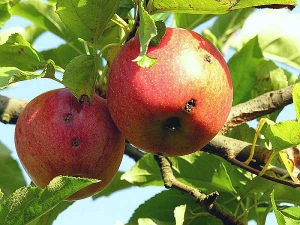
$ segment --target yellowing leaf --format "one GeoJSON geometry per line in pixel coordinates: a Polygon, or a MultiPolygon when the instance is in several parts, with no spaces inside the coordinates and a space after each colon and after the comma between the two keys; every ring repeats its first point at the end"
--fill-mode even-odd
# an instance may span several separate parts
{"type": "Polygon", "coordinates": [[[296,147],[292,147],[280,152],[279,151],[280,157],[286,168],[293,181],[296,183],[300,183],[300,153],[298,148],[296,147]]]}

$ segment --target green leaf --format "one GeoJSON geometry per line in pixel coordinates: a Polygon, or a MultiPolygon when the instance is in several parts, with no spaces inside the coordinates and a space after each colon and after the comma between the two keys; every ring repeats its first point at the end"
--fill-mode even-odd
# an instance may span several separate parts
{"type": "Polygon", "coordinates": [[[264,134],[268,140],[272,143],[272,149],[276,151],[281,150],[298,145],[300,144],[300,122],[296,121],[285,121],[274,124],[275,125],[269,124],[266,129],[264,134]]]}
{"type": "Polygon", "coordinates": [[[175,12],[174,17],[176,24],[176,26],[180,28],[184,28],[189,30],[193,30],[195,28],[199,25],[209,20],[214,17],[214,15],[204,14],[196,14],[180,13],[176,13],[175,12]]]}
{"type": "Polygon", "coordinates": [[[157,29],[157,35],[151,39],[150,43],[149,44],[149,45],[154,46],[155,46],[159,45],[161,38],[164,37],[166,30],[166,26],[164,22],[162,21],[155,21],[155,25],[157,29]]]}
{"type": "Polygon", "coordinates": [[[253,138],[255,134],[255,129],[250,127],[247,123],[244,123],[234,128],[226,133],[226,136],[231,137],[236,139],[245,141],[251,143],[253,142],[253,138]]]}
{"type": "MultiPolygon", "coordinates": [[[[173,171],[175,176],[179,181],[197,188],[203,191],[210,192],[214,191],[227,192],[234,194],[237,193],[231,180],[232,179],[236,182],[234,177],[238,178],[239,181],[244,179],[236,169],[229,164],[218,157],[204,153],[197,152],[189,155],[177,157],[170,157],[173,167],[173,171]],[[189,172],[193,170],[193,173],[189,172]]],[[[156,162],[151,154],[147,154],[135,164],[132,169],[121,177],[129,182],[139,186],[158,185],[163,185],[161,177],[161,174],[156,162]]]]}
{"type": "Polygon", "coordinates": [[[5,23],[7,21],[10,19],[11,15],[9,11],[10,5],[8,1],[4,1],[6,2],[0,2],[0,28],[2,28],[2,27],[5,23]]]}
{"type": "MultiPolygon", "coordinates": [[[[265,60],[260,62],[257,66],[256,72],[255,77],[256,75],[256,84],[251,93],[252,98],[254,98],[263,94],[267,92],[272,91],[278,90],[288,86],[289,85],[288,78],[288,74],[283,69],[278,67],[273,61],[267,61],[265,60]]],[[[278,110],[273,113],[266,116],[268,118],[274,121],[275,121],[281,110],[278,110]]]]}
{"type": "Polygon", "coordinates": [[[45,189],[40,188],[32,186],[24,187],[17,190],[3,202],[1,203],[0,208],[0,224],[5,225],[22,225],[27,223],[37,218],[52,209],[66,198],[83,188],[95,183],[99,182],[99,180],[82,178],[60,176],[55,178],[49,183],[45,189]]]}
{"type": "Polygon", "coordinates": [[[176,223],[176,225],[181,225],[194,223],[194,215],[190,206],[185,204],[186,205],[181,205],[176,207],[174,211],[174,215],[176,223]]]}
{"type": "Polygon", "coordinates": [[[55,34],[65,40],[69,40],[73,37],[70,34],[70,33],[63,23],[62,22],[59,17],[55,11],[55,5],[48,3],[44,1],[36,0],[26,0],[17,4],[13,7],[11,11],[13,15],[21,16],[22,17],[27,19],[31,21],[36,25],[43,29],[43,30],[47,30],[55,34]]]}
{"type": "Polygon", "coordinates": [[[110,48],[107,48],[107,46],[113,44],[120,45],[121,41],[124,36],[124,33],[120,27],[121,26],[115,25],[111,25],[111,26],[105,29],[103,33],[98,40],[97,45],[98,49],[102,50],[101,51],[101,56],[107,59],[107,52],[108,52],[110,48]]]}
{"type": "Polygon", "coordinates": [[[84,53],[85,52],[83,43],[78,41],[79,40],[77,40],[72,41],[67,44],[60,45],[59,47],[40,52],[41,53],[45,59],[50,59],[54,61],[56,65],[60,66],[62,68],[66,68],[67,64],[73,59],[77,56],[84,53]]]}
{"type": "Polygon", "coordinates": [[[156,59],[151,58],[146,55],[149,44],[151,40],[152,39],[158,34],[155,22],[153,19],[144,8],[143,6],[144,0],[141,0],[139,3],[140,8],[139,12],[140,20],[140,26],[138,30],[139,31],[140,47],[140,52],[139,56],[135,59],[132,61],[136,61],[139,66],[145,68],[149,68],[155,64],[156,60],[156,59]]]}
{"type": "Polygon", "coordinates": [[[4,199],[15,191],[16,189],[26,185],[25,180],[22,173],[20,167],[19,169],[18,163],[11,157],[11,153],[0,141],[0,185],[1,191],[5,194],[3,199],[2,200],[4,199]]]}
{"type": "Polygon", "coordinates": [[[89,101],[90,102],[91,102],[94,91],[94,85],[96,80],[95,67],[94,57],[90,55],[80,55],[76,57],[66,66],[65,71],[63,75],[63,84],[70,89],[70,90],[76,97],[76,98],[80,100],[83,96],[87,96],[89,101]]]}
{"type": "Polygon", "coordinates": [[[237,46],[240,46],[244,43],[255,36],[258,36],[260,45],[266,57],[283,63],[298,69],[300,68],[300,47],[299,43],[300,37],[300,30],[295,28],[295,23],[300,20],[300,15],[295,13],[289,13],[284,10],[262,10],[264,11],[259,11],[251,15],[246,21],[244,25],[240,35],[237,41],[237,46]]]}
{"type": "MultiPolygon", "coordinates": [[[[171,190],[164,191],[147,200],[144,204],[140,205],[135,211],[129,221],[127,225],[136,224],[139,218],[150,218],[162,221],[168,224],[175,224],[174,211],[176,207],[187,204],[189,207],[190,213],[192,213],[194,217],[192,221],[194,223],[187,223],[190,224],[209,224],[220,225],[223,223],[214,217],[210,216],[201,206],[196,203],[194,198],[186,194],[184,194],[177,190],[169,189],[171,190]]],[[[187,218],[188,222],[190,219],[192,218],[187,218]]]]}
{"type": "MultiPolygon", "coordinates": [[[[222,48],[230,41],[230,36],[240,28],[241,28],[244,23],[245,19],[255,10],[252,8],[245,8],[247,9],[237,10],[233,11],[233,12],[222,15],[219,15],[216,20],[213,24],[211,28],[208,28],[218,41],[218,45],[220,46],[222,51],[226,51],[227,50],[222,48]]],[[[206,34],[208,30],[204,30],[204,34],[206,34]]]]}
{"type": "Polygon", "coordinates": [[[146,55],[146,54],[142,56],[140,56],[133,61],[136,61],[139,66],[143,68],[150,68],[156,63],[156,59],[154,58],[152,58],[146,55]]]}
{"type": "Polygon", "coordinates": [[[256,84],[256,78],[255,76],[257,67],[264,59],[263,55],[258,43],[258,39],[259,38],[255,37],[250,40],[245,44],[241,50],[232,56],[228,62],[228,66],[230,70],[231,74],[234,92],[234,96],[233,105],[240,104],[238,103],[244,102],[252,98],[251,93],[256,84]]]}
{"type": "Polygon", "coordinates": [[[52,79],[56,80],[54,75],[55,75],[55,66],[53,61],[49,60],[45,65],[45,67],[41,73],[26,71],[21,70],[15,67],[0,67],[0,89],[7,87],[7,85],[17,82],[21,81],[34,79],[43,77],[52,79]]]}
{"type": "MultiPolygon", "coordinates": [[[[282,184],[267,180],[261,177],[258,176],[253,179],[253,185],[252,183],[251,185],[252,181],[246,183],[247,188],[249,184],[252,188],[251,193],[261,193],[261,197],[258,200],[261,202],[270,202],[270,193],[274,190],[275,194],[276,192],[275,198],[275,202],[282,203],[284,202],[293,204],[300,205],[300,198],[295,198],[295,196],[299,196],[300,192],[300,190],[295,188],[290,187],[282,184]]],[[[245,194],[249,194],[246,191],[245,194]]]]}
{"type": "Polygon", "coordinates": [[[61,202],[51,210],[34,220],[28,223],[28,225],[52,225],[54,220],[56,220],[57,216],[61,213],[71,205],[75,202],[65,201],[63,201],[61,202]]]}
{"type": "MultiPolygon", "coordinates": [[[[275,192],[274,190],[271,194],[271,201],[278,225],[298,225],[300,222],[300,218],[299,216],[300,212],[300,208],[298,207],[284,207],[283,209],[279,209],[283,207],[277,207],[276,203],[275,202],[275,192]]],[[[277,196],[277,193],[276,194],[277,196]]]]}
{"type": "Polygon", "coordinates": [[[280,210],[282,214],[284,217],[286,224],[291,225],[299,225],[300,223],[300,216],[299,218],[300,212],[300,208],[298,207],[287,207],[284,209],[280,210]]]}
{"type": "Polygon", "coordinates": [[[146,154],[139,160],[138,160],[136,164],[128,171],[124,173],[121,177],[122,180],[125,180],[133,184],[141,186],[147,186],[152,185],[159,186],[163,186],[163,184],[160,171],[158,166],[157,166],[152,154],[146,154]]]}
{"type": "Polygon", "coordinates": [[[29,71],[33,71],[44,67],[44,61],[42,57],[20,34],[12,34],[4,44],[0,45],[0,52],[1,58],[0,63],[0,67],[16,67],[20,69],[21,70],[29,71]]]}
{"type": "Polygon", "coordinates": [[[283,215],[281,213],[277,208],[274,198],[274,190],[271,194],[271,202],[273,207],[274,213],[276,217],[278,225],[286,225],[283,215]]]}
{"type": "Polygon", "coordinates": [[[295,85],[293,89],[292,96],[293,94],[293,101],[295,109],[296,115],[298,120],[300,120],[300,83],[299,83],[295,85]]]}
{"type": "Polygon", "coordinates": [[[261,61],[257,66],[256,76],[257,80],[256,85],[253,90],[252,92],[252,96],[253,98],[270,91],[278,90],[288,86],[288,82],[287,77],[285,74],[284,70],[278,67],[274,62],[270,61],[261,61]]]}
{"type": "Polygon", "coordinates": [[[24,27],[24,31],[22,35],[26,41],[27,41],[32,44],[44,31],[45,33],[45,30],[35,24],[31,24],[33,25],[30,25],[25,28],[24,27]]]}
{"type": "Polygon", "coordinates": [[[174,1],[166,0],[153,0],[151,9],[150,10],[151,14],[170,11],[178,13],[202,14],[224,14],[236,9],[246,8],[255,6],[273,4],[280,4],[297,5],[297,0],[292,1],[288,0],[283,1],[281,0],[263,0],[265,1],[257,0],[250,0],[246,1],[234,0],[231,1],[219,0],[218,1],[212,0],[201,1],[197,0],[189,0],[191,1],[181,0],[174,1]]]}
{"type": "Polygon", "coordinates": [[[68,28],[77,36],[87,41],[92,42],[100,37],[104,30],[107,24],[116,12],[120,5],[120,0],[92,0],[88,1],[82,0],[74,0],[76,1],[68,0],[57,0],[57,12],[61,19],[68,28]]]}
{"type": "Polygon", "coordinates": [[[125,172],[118,171],[114,178],[110,183],[104,190],[93,196],[91,197],[94,199],[96,199],[103,196],[108,196],[112,194],[113,193],[117,192],[117,191],[126,189],[133,186],[132,185],[132,184],[125,180],[122,180],[121,177],[124,173],[125,172]]]}

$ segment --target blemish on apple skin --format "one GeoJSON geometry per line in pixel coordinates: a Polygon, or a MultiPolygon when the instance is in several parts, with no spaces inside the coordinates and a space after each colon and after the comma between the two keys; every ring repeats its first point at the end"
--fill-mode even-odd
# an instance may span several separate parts
{"type": "Polygon", "coordinates": [[[72,138],[72,144],[71,142],[72,147],[77,148],[80,144],[80,140],[78,138],[74,138],[73,140],[72,138]]]}
{"type": "Polygon", "coordinates": [[[184,111],[187,113],[191,113],[193,110],[193,109],[196,105],[196,100],[192,99],[190,100],[186,103],[184,107],[184,111]]]}
{"type": "Polygon", "coordinates": [[[63,119],[65,122],[68,122],[72,120],[73,116],[70,112],[69,114],[65,115],[63,119]]]}
{"type": "Polygon", "coordinates": [[[211,64],[213,63],[213,59],[211,55],[207,54],[205,54],[204,57],[204,61],[205,61],[211,64]]]}
{"type": "Polygon", "coordinates": [[[176,117],[171,117],[169,118],[168,118],[165,122],[163,126],[163,129],[165,129],[170,132],[174,132],[180,129],[181,125],[180,122],[180,118],[176,117]]]}

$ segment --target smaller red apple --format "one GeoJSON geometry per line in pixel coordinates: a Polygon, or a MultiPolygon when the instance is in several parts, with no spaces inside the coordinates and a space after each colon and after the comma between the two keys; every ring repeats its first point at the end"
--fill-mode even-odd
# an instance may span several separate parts
{"type": "Polygon", "coordinates": [[[41,94],[29,102],[19,117],[16,125],[15,136],[15,143],[18,156],[24,168],[34,183],[41,188],[45,188],[54,177],[61,175],[81,177],[98,179],[102,181],[89,186],[77,192],[69,197],[68,200],[75,200],[84,198],[93,195],[102,190],[109,184],[117,172],[122,159],[125,147],[125,139],[113,122],[107,108],[106,100],[94,94],[92,104],[90,104],[86,101],[79,103],[75,96],[66,88],[54,90],[41,94]]]}

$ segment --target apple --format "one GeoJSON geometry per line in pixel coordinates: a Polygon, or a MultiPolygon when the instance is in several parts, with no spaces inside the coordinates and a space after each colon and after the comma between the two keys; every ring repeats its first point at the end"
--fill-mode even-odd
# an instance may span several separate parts
{"type": "Polygon", "coordinates": [[[107,91],[107,101],[109,110],[115,123],[127,140],[137,147],[147,152],[154,153],[161,153],[167,156],[177,156],[192,153],[202,148],[220,131],[228,116],[232,106],[233,92],[230,72],[222,55],[213,44],[200,35],[192,31],[178,28],[167,28],[165,34],[158,46],[149,46],[147,53],[149,57],[158,59],[152,68],[142,68],[134,61],[140,54],[140,44],[138,35],[131,39],[121,48],[112,62],[108,76],[107,91]]]}
{"type": "Polygon", "coordinates": [[[75,200],[85,198],[95,194],[104,189],[111,181],[117,172],[122,159],[125,147],[125,139],[112,120],[108,110],[106,100],[94,94],[92,103],[90,105],[85,99],[81,104],[76,98],[68,89],[63,88],[46,92],[38,96],[28,103],[20,115],[17,121],[15,131],[15,140],[16,150],[21,163],[31,179],[38,187],[45,188],[54,177],[61,175],[90,178],[98,179],[102,181],[89,186],[71,195],[67,200],[75,200]]]}

